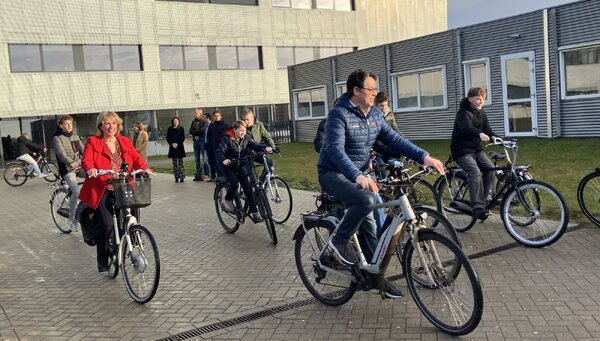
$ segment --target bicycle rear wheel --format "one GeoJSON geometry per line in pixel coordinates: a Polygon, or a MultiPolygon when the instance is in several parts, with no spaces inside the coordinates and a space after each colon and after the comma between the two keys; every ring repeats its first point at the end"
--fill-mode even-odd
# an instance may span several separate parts
{"type": "Polygon", "coordinates": [[[60,231],[64,233],[71,233],[69,225],[69,209],[70,193],[68,189],[62,186],[56,189],[55,189],[51,196],[50,203],[50,209],[52,218],[55,224],[60,231]]]}
{"type": "MultiPolygon", "coordinates": [[[[218,219],[221,225],[226,232],[231,233],[235,233],[239,229],[240,223],[240,217],[238,217],[238,214],[228,212],[224,209],[222,204],[225,199],[227,188],[222,182],[218,182],[215,188],[214,195],[215,207],[218,219]]],[[[236,195],[234,198],[233,203],[236,211],[243,212],[241,204],[238,196],[236,195]]]]}
{"type": "Polygon", "coordinates": [[[469,260],[458,246],[447,238],[432,231],[418,231],[419,242],[417,251],[413,246],[412,241],[408,243],[403,254],[403,268],[409,290],[418,308],[431,323],[443,332],[452,335],[465,335],[473,331],[478,325],[481,320],[483,309],[483,295],[480,281],[472,265],[469,260]],[[461,271],[456,271],[457,267],[461,271]]]}
{"type": "Polygon", "coordinates": [[[28,177],[28,173],[27,169],[23,166],[19,164],[9,164],[4,171],[4,179],[7,184],[13,187],[17,187],[23,185],[27,181],[28,177]]]}
{"type": "Polygon", "coordinates": [[[593,223],[600,226],[600,171],[597,171],[585,176],[578,185],[577,194],[577,199],[580,207],[585,216],[593,223]]]}
{"type": "Polygon", "coordinates": [[[59,173],[58,168],[56,164],[52,162],[48,162],[43,164],[42,164],[40,168],[41,172],[46,174],[49,175],[43,178],[43,179],[49,182],[56,182],[59,178],[59,173]]]}
{"type": "Polygon", "coordinates": [[[144,227],[140,225],[135,225],[130,228],[129,234],[131,246],[124,236],[122,239],[122,244],[120,248],[122,262],[121,266],[124,283],[129,294],[137,303],[147,303],[153,298],[157,291],[160,275],[160,262],[158,249],[154,238],[150,232],[144,227]]]}
{"type": "Polygon", "coordinates": [[[447,176],[450,186],[448,186],[448,182],[444,179],[439,182],[437,190],[442,207],[443,213],[457,231],[462,232],[466,232],[474,226],[476,219],[471,215],[463,212],[456,208],[452,207],[452,204],[457,203],[471,203],[467,181],[466,174],[459,172],[455,173],[448,173],[447,176]]]}
{"type": "Polygon", "coordinates": [[[291,215],[293,203],[291,191],[286,181],[276,176],[270,179],[270,185],[265,186],[265,189],[270,200],[270,204],[272,212],[272,217],[274,222],[280,224],[285,223],[291,215]]]}
{"type": "Polygon", "coordinates": [[[513,239],[526,246],[539,248],[550,245],[558,240],[566,230],[569,219],[569,213],[565,201],[557,190],[545,183],[537,181],[520,182],[517,187],[508,192],[502,202],[501,217],[506,229],[513,239]]]}
{"type": "Polygon", "coordinates": [[[321,266],[317,261],[318,256],[323,249],[327,247],[327,241],[330,235],[335,229],[332,225],[323,221],[311,221],[305,223],[306,232],[302,227],[299,227],[295,236],[295,261],[301,280],[309,292],[319,301],[327,305],[334,306],[338,306],[350,301],[356,290],[356,283],[353,279],[350,268],[340,263],[336,258],[333,252],[329,248],[324,252],[321,258],[321,266]],[[330,270],[323,268],[328,267],[330,270]]]}

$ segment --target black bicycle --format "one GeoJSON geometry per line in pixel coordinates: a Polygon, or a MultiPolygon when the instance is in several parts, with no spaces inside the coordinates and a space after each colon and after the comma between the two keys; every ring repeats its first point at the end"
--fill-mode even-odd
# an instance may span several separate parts
{"type": "MultiPolygon", "coordinates": [[[[30,178],[36,177],[33,167],[25,161],[18,160],[13,162],[8,163],[6,168],[4,171],[4,179],[7,184],[13,187],[17,187],[23,185],[30,178]]],[[[40,154],[38,154],[35,159],[39,167],[41,172],[47,174],[43,179],[49,182],[56,182],[59,178],[59,173],[57,165],[53,162],[48,161],[47,156],[40,154]]]]}
{"type": "Polygon", "coordinates": [[[600,227],[600,168],[596,168],[593,172],[585,176],[579,183],[577,191],[577,199],[580,207],[585,216],[592,222],[600,227]]]}
{"type": "MultiPolygon", "coordinates": [[[[277,236],[270,203],[264,183],[260,182],[252,163],[253,158],[262,157],[266,164],[266,157],[264,152],[257,152],[235,160],[231,160],[233,165],[243,165],[243,174],[247,179],[251,189],[251,194],[257,207],[261,219],[265,224],[271,240],[275,246],[277,243],[277,236]]],[[[222,178],[218,178],[214,193],[214,198],[216,211],[219,221],[226,232],[234,234],[245,221],[246,217],[251,217],[250,200],[245,200],[241,190],[237,190],[232,201],[233,205],[233,211],[227,211],[223,206],[223,202],[229,185],[226,180],[222,178]]],[[[259,223],[259,220],[253,220],[254,223],[259,223]]],[[[279,152],[274,147],[273,152],[279,152]]]]}

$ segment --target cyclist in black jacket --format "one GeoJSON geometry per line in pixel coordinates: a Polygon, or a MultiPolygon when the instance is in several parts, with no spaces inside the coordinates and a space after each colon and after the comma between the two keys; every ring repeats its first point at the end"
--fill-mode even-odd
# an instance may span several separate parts
{"type": "Polygon", "coordinates": [[[16,159],[27,163],[33,167],[35,176],[39,178],[47,177],[47,174],[42,173],[36,161],[30,154],[34,153],[47,152],[47,147],[35,144],[29,140],[28,133],[24,132],[17,140],[16,151],[16,159]]]}

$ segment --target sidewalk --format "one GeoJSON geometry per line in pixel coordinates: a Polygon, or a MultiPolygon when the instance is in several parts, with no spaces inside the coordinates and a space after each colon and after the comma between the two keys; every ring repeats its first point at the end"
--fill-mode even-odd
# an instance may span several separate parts
{"type": "MultiPolygon", "coordinates": [[[[171,175],[159,174],[153,181],[153,204],[142,211],[142,222],[155,234],[161,257],[161,281],[155,298],[144,306],[130,300],[120,276],[113,280],[96,271],[95,248],[83,244],[81,233],[63,234],[54,226],[49,211],[47,182],[35,179],[16,189],[0,183],[0,336],[0,340],[155,340],[159,339],[282,340],[338,339],[351,340],[420,339],[451,339],[435,329],[418,311],[410,296],[400,300],[382,300],[377,295],[358,292],[351,301],[340,307],[328,307],[314,302],[298,277],[294,261],[292,236],[299,223],[297,213],[315,208],[312,193],[293,190],[294,206],[292,217],[286,224],[277,226],[279,245],[271,244],[264,224],[245,223],[236,234],[228,234],[220,227],[214,210],[213,183],[197,182],[174,183],[171,175]]],[[[600,232],[594,228],[571,228],[560,241],[547,248],[535,250],[515,245],[496,217],[461,235],[466,254],[478,254],[473,262],[481,278],[485,297],[483,320],[478,328],[464,339],[485,340],[522,339],[579,340],[600,338],[600,277],[597,270],[600,266],[600,232]]],[[[409,296],[405,283],[398,280],[397,285],[409,296]]]]}

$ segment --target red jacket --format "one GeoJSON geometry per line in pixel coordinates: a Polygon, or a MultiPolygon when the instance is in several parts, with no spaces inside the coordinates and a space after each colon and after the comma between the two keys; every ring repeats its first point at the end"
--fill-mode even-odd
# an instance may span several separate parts
{"type": "MultiPolygon", "coordinates": [[[[104,144],[103,137],[99,136],[90,136],[87,140],[83,151],[83,155],[81,163],[83,170],[87,173],[91,168],[102,169],[111,169],[111,158],[110,153],[104,144]]],[[[79,199],[93,209],[97,208],[107,186],[108,174],[94,178],[86,178],[80,191],[79,199]]],[[[135,148],[130,139],[117,134],[117,139],[120,146],[123,161],[129,163],[129,169],[147,169],[149,168],[135,148]]]]}

